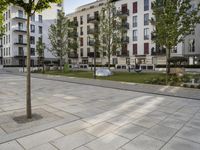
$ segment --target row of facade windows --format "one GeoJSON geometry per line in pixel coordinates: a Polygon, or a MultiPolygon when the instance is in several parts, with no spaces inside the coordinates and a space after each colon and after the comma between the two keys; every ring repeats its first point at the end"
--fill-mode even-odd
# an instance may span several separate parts
{"type": "Polygon", "coordinates": [[[0,56],[5,56],[3,57],[7,56],[5,57],[11,56],[11,52],[10,47],[6,47],[8,48],[1,48],[0,51],[0,56]]]}
{"type": "MultiPolygon", "coordinates": [[[[144,28],[144,40],[149,40],[150,38],[150,33],[149,28],[144,28]]],[[[133,30],[133,41],[138,41],[138,30],[133,30]]]]}

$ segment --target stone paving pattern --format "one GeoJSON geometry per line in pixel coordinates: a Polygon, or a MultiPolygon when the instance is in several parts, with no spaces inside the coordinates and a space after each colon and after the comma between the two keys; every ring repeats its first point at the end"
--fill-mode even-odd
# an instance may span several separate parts
{"type": "Polygon", "coordinates": [[[81,150],[200,150],[200,101],[191,99],[182,98],[152,94],[108,88],[50,80],[34,78],[32,80],[32,99],[33,113],[41,114],[44,118],[34,122],[23,124],[18,124],[11,118],[25,113],[25,80],[24,76],[10,75],[3,72],[0,76],[0,150],[81,150]]]}

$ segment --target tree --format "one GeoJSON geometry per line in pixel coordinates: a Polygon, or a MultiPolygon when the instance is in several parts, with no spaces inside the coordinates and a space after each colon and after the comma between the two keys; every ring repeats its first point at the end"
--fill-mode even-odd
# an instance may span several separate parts
{"type": "Polygon", "coordinates": [[[120,26],[121,26],[121,22],[120,18],[117,14],[116,8],[114,2],[107,0],[106,4],[105,5],[102,9],[100,15],[100,20],[99,27],[100,33],[99,37],[100,41],[100,48],[103,53],[106,53],[106,55],[108,59],[108,67],[110,70],[111,55],[116,52],[117,48],[119,48],[121,45],[121,30],[119,30],[120,26]]]}
{"type": "Polygon", "coordinates": [[[161,46],[162,47],[166,48],[166,64],[167,74],[171,73],[170,72],[170,62],[169,62],[171,50],[175,48],[178,44],[178,43],[183,42],[185,37],[190,34],[195,30],[196,24],[200,22],[200,17],[198,14],[200,9],[200,5],[198,3],[198,6],[194,8],[192,3],[191,0],[154,0],[156,1],[152,2],[152,6],[154,18],[151,19],[151,23],[155,26],[155,28],[152,34],[154,38],[153,39],[156,44],[161,46]]]}
{"type": "Polygon", "coordinates": [[[36,46],[36,50],[38,55],[38,63],[41,67],[42,65],[42,70],[44,74],[44,51],[46,47],[44,42],[43,44],[42,38],[41,36],[37,42],[36,46]]]}
{"type": "Polygon", "coordinates": [[[3,14],[6,9],[6,7],[7,5],[5,0],[2,0],[0,3],[0,38],[3,36],[4,32],[4,25],[3,27],[4,22],[4,18],[3,14]]]}
{"type": "Polygon", "coordinates": [[[27,64],[26,87],[26,109],[27,117],[28,119],[32,118],[31,101],[31,82],[30,61],[30,17],[36,13],[34,12],[40,12],[47,8],[51,7],[51,3],[61,3],[61,0],[1,0],[0,3],[0,8],[5,7],[6,7],[11,4],[15,6],[19,6],[19,7],[23,8],[26,13],[27,19],[27,62],[26,60],[27,64]]]}
{"type": "Polygon", "coordinates": [[[49,31],[50,48],[47,49],[56,57],[59,57],[60,65],[60,69],[62,72],[63,58],[69,52],[68,43],[69,45],[68,36],[68,25],[69,25],[68,21],[65,17],[65,15],[63,11],[62,11],[58,13],[58,17],[56,23],[51,25],[49,31]]]}

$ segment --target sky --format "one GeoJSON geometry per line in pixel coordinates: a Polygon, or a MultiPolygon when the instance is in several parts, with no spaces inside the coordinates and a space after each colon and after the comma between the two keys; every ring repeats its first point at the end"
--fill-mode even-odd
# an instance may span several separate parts
{"type": "Polygon", "coordinates": [[[82,5],[92,2],[97,1],[95,0],[64,0],[64,9],[66,13],[66,14],[74,12],[76,8],[82,5]]]}

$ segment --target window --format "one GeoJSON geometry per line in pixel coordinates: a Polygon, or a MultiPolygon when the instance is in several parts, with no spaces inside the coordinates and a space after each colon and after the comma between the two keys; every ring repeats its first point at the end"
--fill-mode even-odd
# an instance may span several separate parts
{"type": "Polygon", "coordinates": [[[83,22],[83,16],[80,16],[80,23],[82,26],[83,22]]]}
{"type": "Polygon", "coordinates": [[[83,47],[82,49],[81,47],[80,52],[81,57],[83,57],[83,47]]]}
{"type": "Polygon", "coordinates": [[[80,38],[80,46],[83,46],[83,38],[80,38]]]}
{"type": "Polygon", "coordinates": [[[33,21],[34,23],[35,19],[35,14],[31,16],[31,21],[33,21]]]}
{"type": "Polygon", "coordinates": [[[43,30],[42,26],[39,26],[39,34],[42,34],[43,30]]]}
{"type": "Polygon", "coordinates": [[[133,16],[133,27],[137,27],[137,16],[133,16]]]}
{"type": "Polygon", "coordinates": [[[144,25],[149,25],[149,14],[147,13],[148,14],[144,14],[144,25]]]}
{"type": "Polygon", "coordinates": [[[144,43],[144,54],[149,54],[149,43],[144,43]]]}
{"type": "Polygon", "coordinates": [[[133,30],[133,41],[137,41],[137,30],[133,30]]]}
{"type": "Polygon", "coordinates": [[[23,35],[18,35],[18,41],[19,43],[23,43],[23,35]]]}
{"type": "Polygon", "coordinates": [[[89,23],[90,14],[87,14],[87,23],[89,23]]]}
{"type": "Polygon", "coordinates": [[[144,0],[144,11],[148,11],[149,9],[149,0],[144,0]]]}
{"type": "Polygon", "coordinates": [[[144,40],[149,40],[149,28],[145,28],[144,31],[144,40]]]}
{"type": "Polygon", "coordinates": [[[127,13],[128,11],[127,4],[123,4],[121,7],[122,11],[122,13],[127,13]]]}
{"type": "Polygon", "coordinates": [[[23,30],[23,23],[19,22],[18,25],[18,30],[23,30]]]}
{"type": "Polygon", "coordinates": [[[134,2],[133,5],[133,13],[137,13],[137,2],[134,2]]]}
{"type": "Polygon", "coordinates": [[[35,37],[33,36],[30,37],[30,42],[31,44],[35,44],[35,37]]]}
{"type": "Polygon", "coordinates": [[[38,20],[41,24],[43,22],[42,15],[38,15],[38,20]]]}
{"type": "Polygon", "coordinates": [[[133,44],[133,55],[137,55],[137,44],[133,44]]]}
{"type": "Polygon", "coordinates": [[[31,48],[31,56],[35,56],[35,48],[31,48]]]}
{"type": "Polygon", "coordinates": [[[18,54],[19,56],[23,56],[24,54],[24,52],[23,47],[18,47],[18,54]]]}
{"type": "Polygon", "coordinates": [[[31,28],[31,32],[34,33],[35,33],[35,25],[31,25],[30,28],[31,28]]]}
{"type": "Polygon", "coordinates": [[[22,10],[18,10],[18,17],[23,18],[23,11],[22,10]]]}
{"type": "Polygon", "coordinates": [[[80,35],[83,35],[83,27],[80,27],[80,35]]]}

